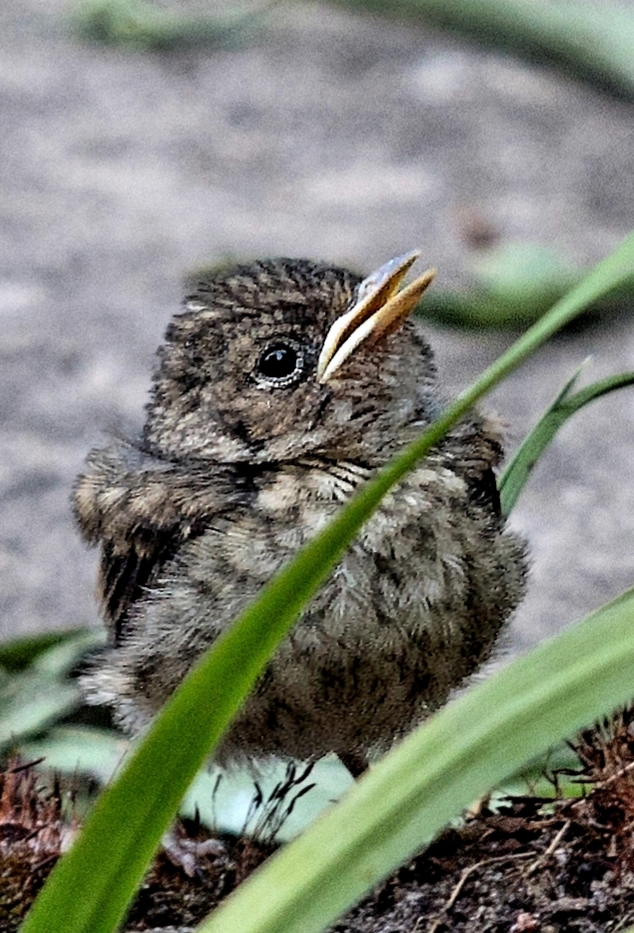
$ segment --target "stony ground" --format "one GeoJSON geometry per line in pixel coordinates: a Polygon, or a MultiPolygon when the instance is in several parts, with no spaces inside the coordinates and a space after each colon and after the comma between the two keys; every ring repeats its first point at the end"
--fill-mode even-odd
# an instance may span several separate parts
{"type": "MultiPolygon", "coordinates": [[[[182,275],[198,265],[223,258],[284,254],[326,258],[367,270],[414,245],[440,269],[440,287],[468,284],[473,245],[466,228],[476,216],[504,243],[521,238],[557,246],[575,262],[590,263],[612,248],[634,223],[633,105],[604,96],[553,72],[476,48],[436,32],[314,4],[277,6],[263,29],[231,48],[158,54],[99,47],[73,38],[65,17],[72,4],[58,0],[13,0],[0,6],[0,321],[0,636],[98,622],[92,599],[94,560],[74,535],[68,504],[69,488],[86,452],[114,424],[134,429],[140,421],[154,349],[180,297],[182,275]]],[[[634,473],[631,469],[632,395],[625,392],[596,404],[564,430],[516,511],[515,522],[530,537],[533,556],[533,588],[513,627],[514,645],[523,647],[580,616],[632,582],[634,473]]],[[[511,444],[517,441],[578,362],[593,353],[592,377],[630,368],[634,360],[634,319],[627,317],[559,338],[496,392],[493,402],[508,423],[511,444]]],[[[448,388],[454,391],[506,346],[511,337],[446,332],[428,326],[448,388]]]]}

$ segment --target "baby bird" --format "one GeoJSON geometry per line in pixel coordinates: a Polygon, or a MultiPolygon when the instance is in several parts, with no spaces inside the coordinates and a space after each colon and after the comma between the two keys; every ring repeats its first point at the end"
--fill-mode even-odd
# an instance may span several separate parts
{"type": "MultiPolygon", "coordinates": [[[[328,522],[363,482],[429,425],[442,408],[432,352],[409,315],[433,277],[431,270],[401,290],[403,279],[419,253],[396,257],[364,280],[344,268],[297,259],[265,260],[203,278],[170,324],[159,357],[145,423],[139,438],[93,451],[74,491],[74,511],[84,539],[101,547],[99,591],[111,643],[83,679],[88,701],[110,705],[123,728],[140,733],[197,660],[281,567],[328,522]]],[[[313,760],[334,751],[355,776],[369,761],[441,705],[490,655],[500,630],[525,591],[526,560],[523,542],[504,528],[493,470],[503,452],[495,423],[478,413],[469,416],[384,500],[277,651],[216,752],[219,763],[279,756],[313,760]]]]}

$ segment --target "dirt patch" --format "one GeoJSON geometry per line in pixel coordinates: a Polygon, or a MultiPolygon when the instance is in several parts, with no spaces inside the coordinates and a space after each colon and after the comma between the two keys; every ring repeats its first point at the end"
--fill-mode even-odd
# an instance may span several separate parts
{"type": "MultiPolygon", "coordinates": [[[[353,911],[330,928],[331,933],[616,933],[634,919],[634,858],[631,839],[634,823],[633,746],[630,718],[606,739],[603,733],[587,733],[581,747],[587,779],[595,782],[587,797],[575,800],[544,800],[533,797],[507,798],[494,813],[485,807],[467,818],[461,827],[448,829],[423,853],[382,884],[353,911]]],[[[68,830],[61,819],[60,789],[43,796],[30,769],[5,772],[0,781],[0,877],[4,878],[0,900],[0,926],[5,933],[13,933],[56,861],[68,830]]],[[[187,933],[273,852],[274,847],[263,842],[225,837],[226,858],[203,858],[194,877],[187,876],[161,853],[147,877],[131,909],[126,927],[131,933],[143,931],[187,933]]]]}

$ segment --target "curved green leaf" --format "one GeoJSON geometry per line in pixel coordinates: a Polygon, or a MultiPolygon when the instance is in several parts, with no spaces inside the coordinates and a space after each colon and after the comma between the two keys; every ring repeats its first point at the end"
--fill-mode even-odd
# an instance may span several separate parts
{"type": "Polygon", "coordinates": [[[634,385],[634,373],[625,373],[609,377],[592,384],[572,395],[570,393],[581,371],[581,367],[566,384],[532,430],[522,442],[499,479],[498,483],[503,517],[508,517],[528,479],[533,468],[562,425],[576,412],[592,401],[618,389],[634,385]]]}

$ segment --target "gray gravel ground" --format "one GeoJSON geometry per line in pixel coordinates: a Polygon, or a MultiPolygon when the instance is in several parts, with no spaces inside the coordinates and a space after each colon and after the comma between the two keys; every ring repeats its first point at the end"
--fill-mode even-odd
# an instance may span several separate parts
{"type": "MultiPolygon", "coordinates": [[[[70,486],[86,452],[112,425],[139,426],[154,350],[180,297],[183,273],[211,260],[281,254],[329,259],[367,270],[414,245],[440,270],[439,285],[457,287],[469,282],[470,247],[463,218],[475,214],[498,232],[501,242],[523,239],[557,246],[576,263],[591,263],[607,253],[634,224],[634,108],[552,73],[427,30],[314,4],[276,7],[263,30],[236,48],[163,54],[130,52],[83,43],[72,37],[63,18],[71,5],[60,0],[11,0],[0,7],[0,433],[0,637],[98,622],[92,596],[95,556],[85,550],[74,532],[68,502],[70,486]]],[[[513,521],[532,541],[532,588],[511,633],[515,647],[524,647],[583,615],[633,581],[634,548],[632,442],[634,411],[631,391],[596,403],[562,431],[517,508],[513,521]]],[[[592,378],[634,366],[634,320],[626,316],[554,341],[499,389],[491,403],[506,420],[511,445],[517,441],[580,361],[593,353],[592,378]]],[[[510,342],[510,335],[469,335],[428,327],[447,386],[455,391],[510,342]]]]}

